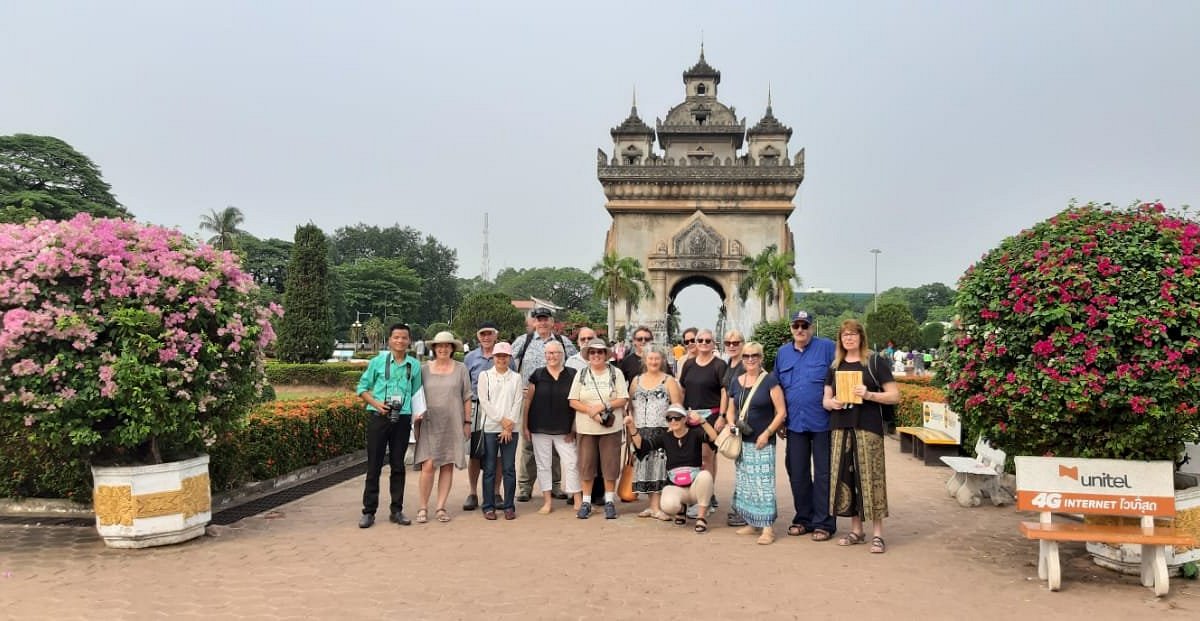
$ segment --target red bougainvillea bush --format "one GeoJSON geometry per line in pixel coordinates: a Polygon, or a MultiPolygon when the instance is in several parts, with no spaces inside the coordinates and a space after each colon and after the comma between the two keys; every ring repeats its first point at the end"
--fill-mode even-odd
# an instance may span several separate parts
{"type": "Polygon", "coordinates": [[[203,450],[205,443],[238,423],[256,399],[264,382],[262,352],[275,338],[268,319],[277,309],[263,309],[255,303],[255,285],[232,254],[194,243],[178,231],[119,219],[95,219],[83,213],[71,220],[0,225],[0,416],[21,422],[38,443],[100,460],[160,462],[203,450]]]}
{"type": "Polygon", "coordinates": [[[1185,212],[1170,211],[1157,203],[1120,208],[1109,204],[1072,205],[1067,210],[1002,242],[967,271],[959,282],[957,308],[961,324],[944,366],[949,401],[972,434],[982,433],[1010,455],[1048,455],[1134,459],[1178,459],[1185,443],[1200,439],[1200,235],[1200,225],[1185,212]]]}

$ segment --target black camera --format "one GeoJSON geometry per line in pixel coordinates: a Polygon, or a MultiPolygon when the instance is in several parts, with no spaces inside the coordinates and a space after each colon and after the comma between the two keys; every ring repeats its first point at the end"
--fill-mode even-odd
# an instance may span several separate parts
{"type": "Polygon", "coordinates": [[[385,400],[384,404],[388,411],[387,417],[390,422],[395,423],[399,421],[402,415],[401,411],[405,402],[403,395],[397,395],[395,396],[390,396],[385,400]]]}
{"type": "Polygon", "coordinates": [[[615,415],[611,407],[605,407],[600,414],[600,421],[603,426],[610,427],[615,423],[615,415]]]}

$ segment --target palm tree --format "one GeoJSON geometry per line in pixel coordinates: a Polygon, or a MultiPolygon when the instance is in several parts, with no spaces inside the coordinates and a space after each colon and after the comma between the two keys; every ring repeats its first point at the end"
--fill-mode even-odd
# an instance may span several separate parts
{"type": "Polygon", "coordinates": [[[653,299],[654,295],[639,261],[631,257],[620,257],[614,252],[609,252],[591,268],[590,274],[597,279],[594,295],[599,299],[606,301],[608,306],[608,334],[615,335],[615,311],[618,300],[625,300],[626,327],[631,323],[632,308],[636,306],[644,299],[653,299]]]}
{"type": "Polygon", "coordinates": [[[799,285],[800,280],[796,274],[794,263],[794,253],[789,252],[781,254],[773,254],[767,262],[764,273],[771,282],[779,305],[780,318],[787,317],[789,306],[794,298],[793,280],[799,285]]]}
{"type": "Polygon", "coordinates": [[[738,292],[743,304],[753,290],[760,302],[760,316],[763,321],[767,320],[766,309],[768,303],[778,303],[779,317],[786,317],[788,308],[794,295],[792,280],[799,282],[794,269],[794,254],[790,252],[779,254],[777,245],[770,245],[757,255],[752,257],[743,257],[742,262],[747,271],[740,284],[738,292]]]}
{"type": "Polygon", "coordinates": [[[238,227],[244,222],[244,216],[238,207],[228,206],[223,210],[210,209],[210,214],[201,216],[200,230],[214,232],[208,243],[223,250],[235,250],[237,236],[246,233],[238,227]]]}
{"type": "Polygon", "coordinates": [[[766,308],[768,299],[774,301],[775,296],[774,283],[768,274],[768,265],[777,251],[777,245],[770,245],[757,255],[742,257],[742,264],[747,269],[739,285],[738,292],[741,303],[745,303],[751,291],[755,293],[760,303],[760,321],[767,321],[766,308]]]}

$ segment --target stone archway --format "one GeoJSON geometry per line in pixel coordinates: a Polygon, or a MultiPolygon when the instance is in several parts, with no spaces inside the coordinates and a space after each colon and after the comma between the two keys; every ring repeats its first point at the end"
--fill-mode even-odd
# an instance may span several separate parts
{"type": "Polygon", "coordinates": [[[708,65],[701,51],[700,61],[683,73],[686,98],[651,128],[642,121],[634,104],[628,118],[610,131],[615,145],[612,159],[598,149],[596,173],[606,197],[605,207],[614,220],[606,236],[605,251],[639,260],[655,295],[635,309],[632,323],[649,325],[660,338],[665,337],[668,308],[679,290],[691,284],[705,284],[717,291],[725,307],[728,327],[748,331],[759,321],[779,313],[774,307],[768,308],[767,317],[760,317],[757,303],[743,306],[736,295],[746,270],[741,261],[773,244],[783,252],[794,252],[793,236],[786,221],[795,208],[792,202],[805,173],[803,149],[789,157],[788,144],[792,130],[775,119],[769,99],[764,117],[751,128],[727,106],[716,99],[721,73],[708,65]]]}

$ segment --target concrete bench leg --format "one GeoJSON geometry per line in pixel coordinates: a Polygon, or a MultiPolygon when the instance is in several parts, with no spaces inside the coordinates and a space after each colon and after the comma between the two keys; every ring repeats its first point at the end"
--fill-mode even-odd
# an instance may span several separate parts
{"type": "Polygon", "coordinates": [[[955,472],[947,481],[945,486],[948,496],[955,497],[958,491],[965,483],[968,475],[964,473],[955,472]]]}
{"type": "Polygon", "coordinates": [[[1169,576],[1165,556],[1165,547],[1160,545],[1150,545],[1142,544],[1141,549],[1141,581],[1143,585],[1152,588],[1156,596],[1162,596],[1167,594],[1169,590],[1169,576]]]}
{"type": "Polygon", "coordinates": [[[900,444],[900,449],[902,453],[911,453],[913,450],[913,436],[909,434],[899,434],[900,444]]]}
{"type": "Polygon", "coordinates": [[[1048,578],[1048,585],[1050,590],[1056,592],[1060,590],[1061,584],[1061,571],[1058,544],[1056,541],[1047,541],[1047,559],[1046,559],[1048,578]]]}
{"type": "Polygon", "coordinates": [[[926,466],[934,466],[949,467],[939,459],[943,456],[956,456],[958,453],[958,445],[929,445],[922,443],[924,448],[922,457],[926,466]]]}
{"type": "Polygon", "coordinates": [[[914,437],[912,447],[912,452],[913,456],[919,459],[924,459],[925,452],[926,446],[923,440],[914,437]]]}

